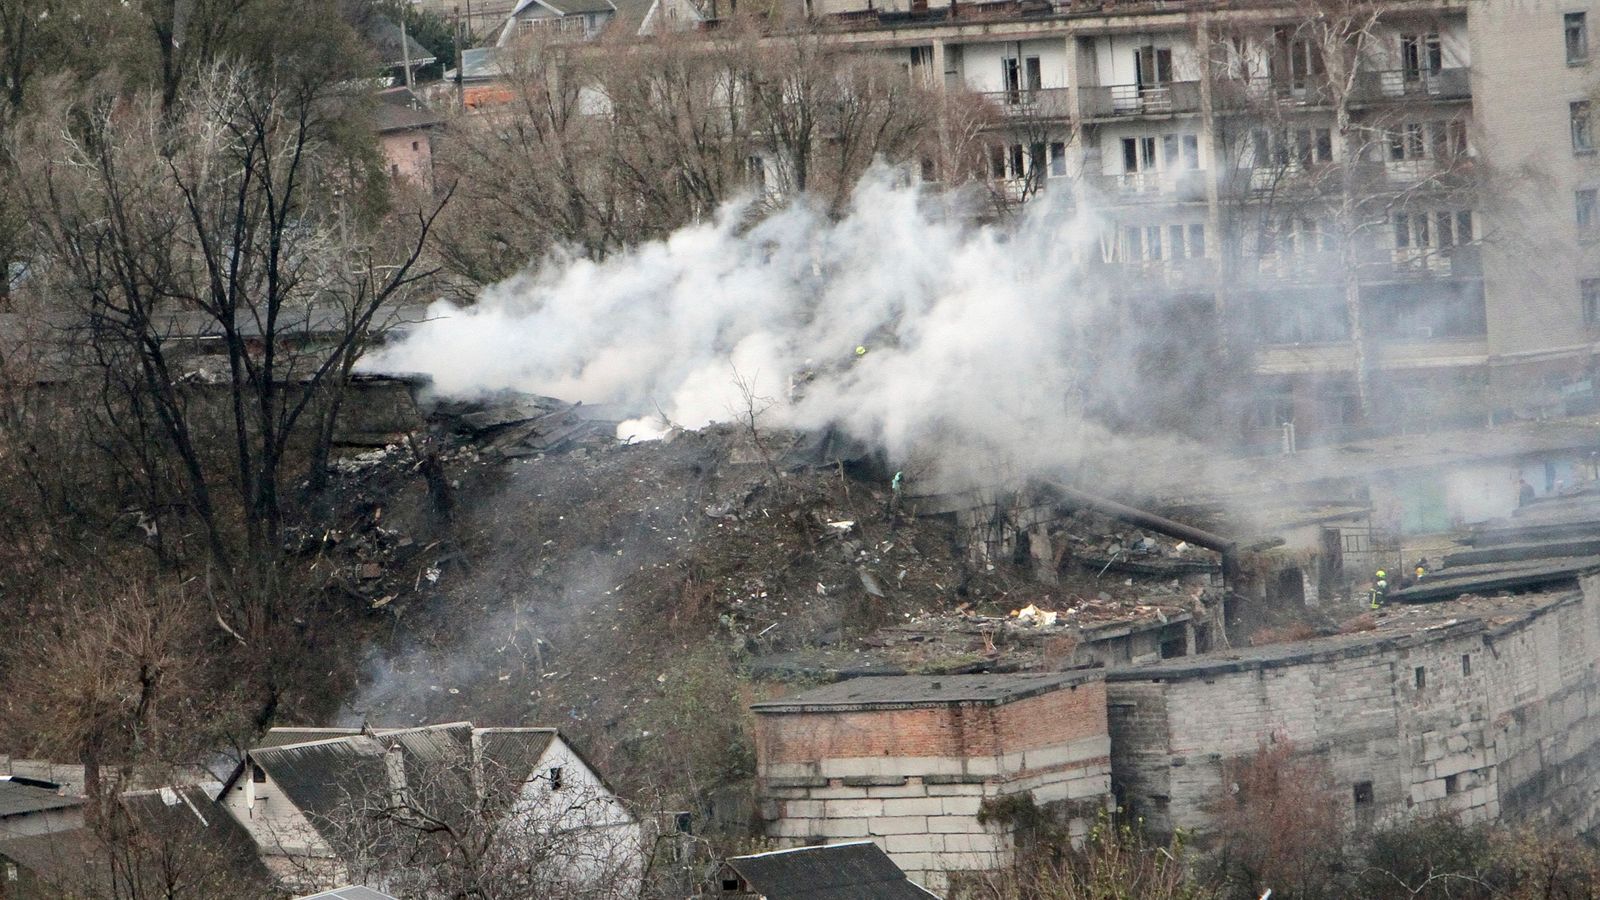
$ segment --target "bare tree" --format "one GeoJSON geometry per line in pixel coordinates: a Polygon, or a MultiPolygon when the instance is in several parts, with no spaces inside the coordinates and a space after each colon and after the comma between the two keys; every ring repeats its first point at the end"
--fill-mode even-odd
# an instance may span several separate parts
{"type": "Polygon", "coordinates": [[[1302,0],[1281,24],[1219,30],[1210,36],[1209,68],[1217,106],[1219,145],[1223,173],[1224,287],[1264,273],[1261,262],[1277,265],[1272,277],[1287,281],[1322,278],[1336,284],[1342,297],[1342,330],[1351,342],[1354,389],[1360,420],[1372,417],[1372,327],[1362,285],[1379,266],[1439,267],[1459,244],[1477,241],[1470,216],[1481,200],[1468,147],[1468,122],[1430,103],[1443,82],[1437,45],[1420,47],[1405,71],[1381,71],[1385,5],[1367,0],[1302,0]],[[1392,259],[1377,261],[1373,251],[1416,221],[1427,240],[1397,250],[1392,259]]]}
{"type": "Polygon", "coordinates": [[[315,83],[263,81],[239,69],[216,68],[170,112],[156,95],[124,101],[96,93],[31,122],[10,144],[25,204],[39,234],[37,289],[71,312],[71,343],[81,351],[78,361],[104,386],[101,404],[109,434],[120,434],[131,458],[149,455],[176,473],[175,500],[202,536],[217,621],[240,642],[257,649],[268,668],[261,709],[265,722],[277,700],[270,637],[288,621],[282,566],[283,531],[293,505],[283,492],[297,462],[321,463],[350,367],[402,303],[431,276],[422,253],[438,207],[416,212],[409,231],[366,227],[348,199],[364,185],[359,160],[348,156],[334,135],[346,104],[315,83]]]}

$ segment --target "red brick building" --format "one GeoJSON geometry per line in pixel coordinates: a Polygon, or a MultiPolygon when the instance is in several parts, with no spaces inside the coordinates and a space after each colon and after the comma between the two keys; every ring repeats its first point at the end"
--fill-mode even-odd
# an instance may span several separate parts
{"type": "Polygon", "coordinates": [[[950,873],[994,869],[1009,862],[1013,840],[1001,824],[979,822],[980,810],[987,799],[1026,792],[1080,834],[1110,798],[1110,767],[1105,684],[1098,670],[1064,673],[859,678],[755,705],[758,771],[768,832],[788,844],[819,844],[870,839],[880,844],[911,878],[938,891],[946,887],[950,873]]]}

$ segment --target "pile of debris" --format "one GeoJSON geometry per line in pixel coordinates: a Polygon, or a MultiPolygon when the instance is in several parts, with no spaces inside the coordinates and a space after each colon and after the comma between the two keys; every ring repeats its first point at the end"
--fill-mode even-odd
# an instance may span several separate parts
{"type": "Polygon", "coordinates": [[[446,432],[473,444],[482,455],[510,459],[539,456],[546,453],[563,452],[579,447],[599,447],[616,443],[616,429],[622,417],[610,407],[584,405],[536,395],[516,394],[471,401],[440,401],[433,410],[430,419],[436,430],[446,432]]]}

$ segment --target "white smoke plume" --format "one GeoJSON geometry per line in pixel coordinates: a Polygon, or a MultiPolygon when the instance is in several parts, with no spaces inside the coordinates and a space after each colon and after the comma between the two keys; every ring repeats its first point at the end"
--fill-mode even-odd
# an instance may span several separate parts
{"type": "Polygon", "coordinates": [[[676,425],[691,428],[742,416],[752,404],[769,407],[762,421],[803,428],[834,424],[885,449],[892,460],[936,459],[942,474],[992,481],[998,476],[1059,471],[1115,444],[1081,414],[1084,383],[1116,383],[1091,323],[1106,309],[1106,295],[1081,262],[1098,251],[1096,222],[1035,202],[1018,224],[976,227],[930,212],[931,198],[876,171],[858,186],[851,210],[838,222],[798,204],[748,228],[740,208],[599,263],[556,254],[518,277],[485,289],[473,307],[436,304],[427,320],[368,364],[374,370],[428,374],[441,394],[463,398],[507,388],[592,403],[619,403],[642,414],[659,408],[676,425]]]}

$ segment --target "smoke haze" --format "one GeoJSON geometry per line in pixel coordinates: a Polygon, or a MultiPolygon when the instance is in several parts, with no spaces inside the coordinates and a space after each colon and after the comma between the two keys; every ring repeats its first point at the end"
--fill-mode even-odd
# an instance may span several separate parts
{"type": "MultiPolygon", "coordinates": [[[[1085,390],[1134,389],[1133,375],[1107,364],[1106,331],[1093,326],[1107,311],[1107,293],[1081,262],[1098,252],[1096,222],[1040,201],[1029,204],[1020,222],[1006,227],[960,225],[965,216],[939,216],[931,197],[875,171],[858,186],[851,210],[836,223],[799,203],[747,228],[742,207],[727,208],[716,219],[597,263],[556,253],[516,278],[485,289],[474,307],[436,303],[426,321],[367,364],[373,370],[427,374],[443,396],[468,397],[509,389],[662,414],[686,429],[743,416],[754,403],[766,423],[807,429],[832,424],[882,447],[897,464],[913,458],[932,460],[943,478],[992,482],[997,476],[1053,472],[1123,444],[1084,417],[1085,390]]],[[[646,437],[662,423],[638,421],[625,426],[634,436],[646,437]]]]}

